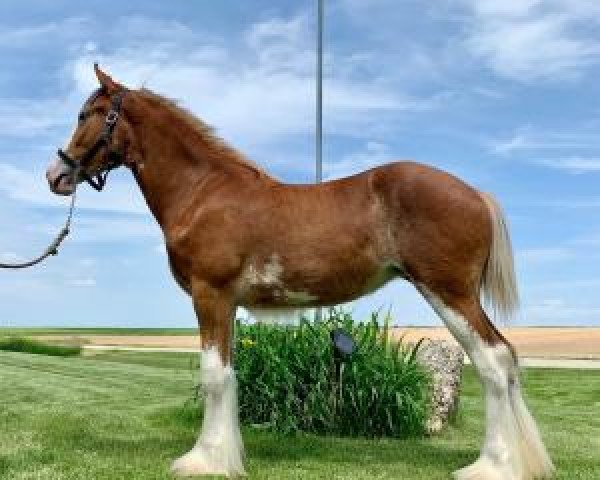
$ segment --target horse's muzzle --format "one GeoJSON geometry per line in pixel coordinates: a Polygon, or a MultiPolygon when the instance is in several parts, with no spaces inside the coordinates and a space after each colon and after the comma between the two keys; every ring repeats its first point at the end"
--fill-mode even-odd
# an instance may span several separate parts
{"type": "Polygon", "coordinates": [[[53,166],[47,170],[46,175],[50,190],[55,194],[67,196],[72,194],[75,189],[76,183],[73,173],[70,169],[67,170],[59,166],[53,166]]]}

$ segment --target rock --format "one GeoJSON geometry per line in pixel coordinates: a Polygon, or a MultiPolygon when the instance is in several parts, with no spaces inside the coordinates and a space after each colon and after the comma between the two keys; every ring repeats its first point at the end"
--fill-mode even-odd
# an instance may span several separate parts
{"type": "Polygon", "coordinates": [[[432,410],[427,423],[427,429],[430,434],[439,433],[447,424],[449,420],[458,408],[462,370],[464,363],[464,351],[459,346],[443,340],[425,340],[420,346],[416,357],[418,362],[429,370],[432,375],[432,410]]]}

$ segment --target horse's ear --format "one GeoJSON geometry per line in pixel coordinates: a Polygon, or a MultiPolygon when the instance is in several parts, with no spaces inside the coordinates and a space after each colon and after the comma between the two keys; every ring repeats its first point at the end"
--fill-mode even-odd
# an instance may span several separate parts
{"type": "Polygon", "coordinates": [[[119,90],[119,85],[107,74],[100,69],[97,63],[94,63],[94,70],[98,80],[101,87],[105,89],[109,94],[118,90],[119,90]]]}

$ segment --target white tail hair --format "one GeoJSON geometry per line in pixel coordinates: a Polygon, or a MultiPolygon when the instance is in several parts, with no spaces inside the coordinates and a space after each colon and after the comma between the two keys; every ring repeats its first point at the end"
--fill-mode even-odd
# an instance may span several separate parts
{"type": "Polygon", "coordinates": [[[504,319],[510,319],[518,309],[519,299],[515,273],[512,247],[505,216],[500,206],[493,196],[487,193],[479,192],[488,208],[492,224],[492,238],[488,258],[482,276],[481,289],[485,303],[493,309],[494,313],[504,319]]]}

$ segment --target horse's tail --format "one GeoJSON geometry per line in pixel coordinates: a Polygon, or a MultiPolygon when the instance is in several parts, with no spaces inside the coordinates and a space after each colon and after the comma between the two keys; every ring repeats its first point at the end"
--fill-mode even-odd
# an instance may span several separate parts
{"type": "Polygon", "coordinates": [[[515,273],[512,247],[505,216],[498,202],[490,194],[479,192],[488,208],[492,224],[492,238],[488,258],[484,267],[481,284],[481,289],[485,303],[493,309],[494,313],[506,319],[511,318],[518,308],[519,302],[519,297],[515,273]]]}

